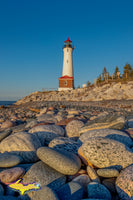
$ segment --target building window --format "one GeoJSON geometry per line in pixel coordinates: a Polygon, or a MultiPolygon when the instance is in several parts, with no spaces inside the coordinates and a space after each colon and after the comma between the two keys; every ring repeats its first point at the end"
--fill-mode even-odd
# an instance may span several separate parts
{"type": "Polygon", "coordinates": [[[64,83],[65,86],[67,86],[67,80],[65,80],[64,83]]]}
{"type": "Polygon", "coordinates": [[[67,49],[67,52],[69,52],[69,49],[67,49]]]}
{"type": "Polygon", "coordinates": [[[68,64],[68,59],[67,62],[68,64]]]}

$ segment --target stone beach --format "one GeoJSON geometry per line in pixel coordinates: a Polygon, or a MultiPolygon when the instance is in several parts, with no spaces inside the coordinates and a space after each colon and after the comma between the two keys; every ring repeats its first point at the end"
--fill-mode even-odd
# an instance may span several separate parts
{"type": "Polygon", "coordinates": [[[5,107],[1,107],[0,112],[0,200],[4,199],[33,200],[89,200],[93,199],[106,200],[129,200],[133,199],[133,115],[133,100],[114,100],[86,102],[76,101],[46,101],[39,96],[35,101],[29,101],[30,96],[19,101],[16,104],[5,107]],[[24,195],[20,195],[19,191],[14,191],[7,185],[17,180],[22,177],[22,183],[26,184],[34,182],[40,184],[41,188],[40,190],[26,192],[24,195]]]}

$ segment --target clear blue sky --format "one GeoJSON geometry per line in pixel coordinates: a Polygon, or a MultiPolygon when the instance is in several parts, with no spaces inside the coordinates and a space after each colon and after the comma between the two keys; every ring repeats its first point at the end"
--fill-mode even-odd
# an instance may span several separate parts
{"type": "Polygon", "coordinates": [[[0,100],[15,100],[36,91],[40,91],[44,88],[58,88],[58,77],[62,76],[63,54],[62,47],[68,36],[76,48],[73,53],[73,62],[74,70],[75,86],[81,85],[89,81],[93,82],[96,77],[100,74],[105,66],[110,73],[113,73],[116,66],[118,66],[121,72],[126,62],[130,63],[133,67],[133,0],[4,0],[0,0],[0,100]]]}

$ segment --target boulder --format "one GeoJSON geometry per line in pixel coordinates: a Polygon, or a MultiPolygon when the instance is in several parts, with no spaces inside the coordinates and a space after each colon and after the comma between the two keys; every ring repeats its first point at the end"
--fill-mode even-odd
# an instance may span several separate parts
{"type": "Polygon", "coordinates": [[[17,165],[22,162],[22,158],[20,156],[11,154],[12,153],[4,152],[6,153],[1,153],[0,156],[0,165],[1,169],[3,166],[3,168],[8,167],[12,167],[17,165]]]}
{"type": "Polygon", "coordinates": [[[65,151],[61,151],[54,149],[46,147],[42,147],[37,150],[37,155],[43,162],[57,171],[63,174],[68,175],[72,175],[76,174],[79,170],[81,166],[81,162],[79,158],[79,157],[72,153],[65,151]]]}
{"type": "Polygon", "coordinates": [[[121,172],[119,176],[117,177],[116,182],[116,189],[120,198],[122,199],[120,200],[128,200],[133,198],[133,164],[127,167],[123,170],[121,172]]]}
{"type": "Polygon", "coordinates": [[[80,136],[79,131],[79,130],[84,124],[82,121],[78,120],[72,120],[74,121],[70,121],[66,126],[66,135],[71,138],[75,137],[79,137],[80,136]]]}
{"type": "Polygon", "coordinates": [[[117,141],[113,141],[115,140],[99,137],[95,137],[97,138],[92,137],[94,138],[91,138],[85,142],[83,144],[81,147],[83,153],[87,160],[88,160],[95,166],[99,168],[103,168],[111,166],[119,165],[124,168],[129,165],[133,163],[133,152],[127,147],[123,144],[117,141]]]}
{"type": "Polygon", "coordinates": [[[19,132],[21,133],[16,133],[12,135],[9,136],[3,140],[2,141],[0,144],[0,149],[1,153],[4,153],[6,151],[11,152],[16,155],[20,155],[23,159],[23,162],[36,162],[38,159],[36,155],[36,151],[41,145],[40,141],[39,140],[35,135],[25,132],[19,132]]]}

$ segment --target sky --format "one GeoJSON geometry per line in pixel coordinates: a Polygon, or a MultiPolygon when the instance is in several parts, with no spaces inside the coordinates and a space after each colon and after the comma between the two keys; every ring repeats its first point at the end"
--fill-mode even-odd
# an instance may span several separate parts
{"type": "Polygon", "coordinates": [[[58,78],[62,76],[63,58],[63,52],[62,48],[65,40],[69,37],[75,47],[73,54],[74,82],[76,87],[80,85],[81,86],[89,81],[93,83],[95,78],[96,78],[102,73],[104,66],[111,75],[114,71],[116,66],[118,66],[121,73],[123,72],[123,68],[126,63],[130,63],[133,67],[133,0],[4,0],[0,0],[0,100],[16,100],[28,95],[33,92],[45,90],[58,89],[58,78]]]}

